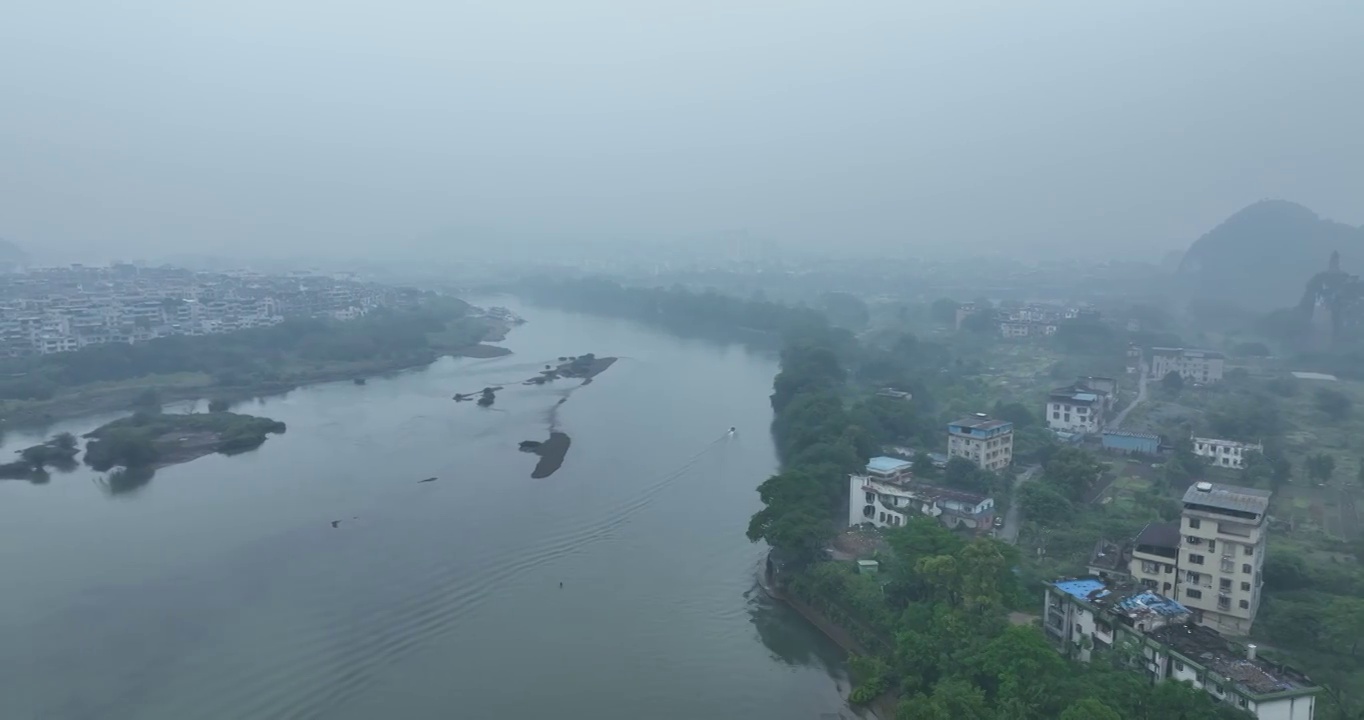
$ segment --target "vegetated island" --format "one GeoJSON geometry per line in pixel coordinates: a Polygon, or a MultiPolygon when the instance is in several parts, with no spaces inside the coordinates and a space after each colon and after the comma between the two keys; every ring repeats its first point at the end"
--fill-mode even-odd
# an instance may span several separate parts
{"type": "Polygon", "coordinates": [[[596,357],[592,352],[579,356],[562,356],[558,358],[559,364],[553,367],[548,366],[538,375],[523,382],[527,385],[541,385],[562,378],[581,378],[585,384],[612,366],[619,359],[615,357],[596,357]]]}
{"type": "Polygon", "coordinates": [[[520,451],[537,454],[541,458],[532,472],[531,477],[537,479],[548,477],[558,470],[564,461],[572,439],[567,434],[560,432],[551,432],[549,438],[543,442],[527,440],[520,443],[520,451]]]}
{"type": "Polygon", "coordinates": [[[142,411],[102,426],[84,436],[89,440],[83,461],[94,469],[103,472],[116,467],[154,469],[187,462],[212,453],[235,454],[252,450],[264,443],[268,435],[286,432],[285,423],[268,418],[225,412],[174,414],[142,411]]]}
{"type": "Polygon", "coordinates": [[[74,470],[76,466],[75,456],[79,452],[78,439],[68,431],[55,436],[44,443],[26,448],[17,452],[19,459],[12,462],[0,464],[0,479],[25,479],[36,484],[45,483],[48,478],[48,468],[52,467],[62,471],[74,470]]]}
{"type": "Polygon", "coordinates": [[[375,309],[363,317],[347,321],[318,318],[291,318],[278,325],[203,336],[174,335],[131,344],[112,343],[89,346],[76,351],[29,357],[0,359],[0,414],[6,427],[31,425],[98,412],[116,412],[127,408],[136,396],[153,388],[165,402],[217,397],[233,400],[282,393],[309,383],[353,380],[426,365],[446,355],[486,358],[511,354],[508,349],[486,344],[501,339],[521,320],[503,309],[483,310],[453,297],[413,291],[407,306],[375,309]]]}

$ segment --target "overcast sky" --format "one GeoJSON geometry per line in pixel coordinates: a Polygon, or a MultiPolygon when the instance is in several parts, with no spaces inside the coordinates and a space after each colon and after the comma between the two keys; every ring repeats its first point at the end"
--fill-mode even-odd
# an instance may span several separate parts
{"type": "Polygon", "coordinates": [[[7,0],[0,13],[0,233],[42,256],[147,257],[187,250],[248,255],[378,255],[397,248],[448,255],[510,241],[621,239],[646,244],[744,233],[792,247],[869,250],[955,248],[1010,253],[1153,253],[1185,243],[1242,206],[1264,197],[1295,199],[1328,218],[1364,223],[1364,3],[1359,0],[978,2],[963,0],[750,1],[656,0],[437,1],[249,0],[190,2],[7,0]]]}

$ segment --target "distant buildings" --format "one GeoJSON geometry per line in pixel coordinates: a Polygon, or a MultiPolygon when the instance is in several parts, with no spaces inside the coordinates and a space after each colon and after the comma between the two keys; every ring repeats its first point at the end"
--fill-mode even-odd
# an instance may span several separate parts
{"type": "Polygon", "coordinates": [[[983,413],[948,424],[948,457],[961,457],[971,461],[983,469],[994,471],[1002,470],[1011,464],[1013,451],[1013,424],[1007,421],[992,419],[983,413]]]}
{"type": "Polygon", "coordinates": [[[1152,347],[1149,354],[1149,376],[1154,379],[1162,379],[1172,372],[1176,373],[1187,381],[1205,384],[1220,382],[1223,378],[1225,359],[1221,353],[1206,350],[1160,347],[1152,347]]]}
{"type": "Polygon", "coordinates": [[[916,482],[912,475],[912,463],[897,458],[877,457],[869,461],[863,474],[854,474],[849,477],[849,525],[871,524],[881,528],[903,526],[914,513],[936,518],[949,528],[984,532],[991,528],[994,517],[994,500],[987,496],[916,482]]]}
{"type": "Polygon", "coordinates": [[[1258,443],[1246,443],[1229,440],[1210,438],[1192,437],[1193,453],[1198,456],[1208,458],[1214,466],[1236,469],[1243,469],[1245,465],[1246,455],[1251,452],[1263,452],[1263,445],[1258,443]]]}
{"type": "Polygon", "coordinates": [[[21,357],[74,351],[91,345],[140,342],[173,335],[203,335],[276,325],[292,317],[351,320],[365,315],[376,308],[414,305],[420,297],[419,291],[358,282],[349,279],[305,274],[277,276],[248,273],[204,273],[169,267],[149,268],[117,263],[108,267],[74,266],[36,269],[0,276],[0,356],[21,357]]]}
{"type": "Polygon", "coordinates": [[[1082,578],[1056,581],[1046,588],[1043,612],[1044,636],[1064,654],[1086,663],[1099,654],[1128,653],[1134,670],[1143,671],[1154,683],[1170,679],[1189,683],[1213,696],[1218,701],[1249,712],[1261,720],[1313,720],[1316,696],[1323,690],[1304,675],[1288,667],[1260,658],[1255,645],[1237,646],[1211,629],[1190,623],[1197,610],[1130,581],[1082,578]]]}

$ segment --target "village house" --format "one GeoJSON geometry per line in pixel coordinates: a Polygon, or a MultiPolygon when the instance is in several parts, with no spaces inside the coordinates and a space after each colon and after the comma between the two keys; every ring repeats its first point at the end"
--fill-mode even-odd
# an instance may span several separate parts
{"type": "Polygon", "coordinates": [[[900,527],[915,514],[936,518],[949,528],[985,532],[991,528],[994,520],[994,500],[986,496],[917,482],[912,477],[912,462],[889,457],[876,457],[869,460],[864,473],[849,475],[849,526],[869,524],[879,527],[900,527]]]}
{"type": "Polygon", "coordinates": [[[1042,622],[1045,637],[1062,653],[1081,662],[1089,662],[1098,654],[1132,653],[1140,665],[1133,665],[1155,683],[1169,679],[1189,683],[1219,701],[1249,712],[1261,720],[1313,720],[1316,699],[1323,689],[1301,673],[1259,657],[1255,645],[1236,646],[1210,628],[1191,623],[1196,610],[1132,581],[1080,578],[1055,581],[1046,588],[1042,622]]]}
{"type": "Polygon", "coordinates": [[[1259,443],[1246,443],[1230,440],[1210,438],[1192,437],[1193,453],[1200,457],[1208,458],[1214,466],[1236,469],[1244,469],[1247,454],[1253,452],[1263,452],[1263,445],[1259,443]]]}
{"type": "Polygon", "coordinates": [[[1225,356],[1218,352],[1194,349],[1159,347],[1152,347],[1149,353],[1149,376],[1153,379],[1162,379],[1173,371],[1187,381],[1204,384],[1219,382],[1223,379],[1225,356]]]}

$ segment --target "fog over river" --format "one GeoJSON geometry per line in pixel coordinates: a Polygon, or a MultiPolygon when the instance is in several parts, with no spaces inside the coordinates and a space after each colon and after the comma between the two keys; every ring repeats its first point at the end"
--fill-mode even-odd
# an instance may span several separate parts
{"type": "MultiPolygon", "coordinates": [[[[160,470],[146,485],[115,494],[87,469],[53,476],[47,485],[0,481],[0,716],[7,720],[435,719],[689,720],[707,718],[794,720],[854,716],[839,695],[847,689],[841,652],[789,610],[766,599],[753,582],[765,549],[743,537],[749,515],[760,506],[755,487],[776,469],[768,401],[776,358],[736,346],[681,338],[635,324],[502,301],[527,318],[504,342],[515,354],[494,360],[444,359],[427,368],[382,378],[309,387],[233,408],[285,421],[289,431],[244,456],[211,456],[160,470]],[[517,384],[560,356],[588,353],[622,359],[591,383],[517,384]],[[548,478],[531,479],[537,456],[517,451],[519,441],[546,439],[551,422],[572,441],[564,466],[548,478]],[[452,394],[506,383],[491,409],[451,401],[452,394]]],[[[110,419],[102,415],[6,436],[4,456],[62,430],[84,433],[110,419]]]]}

